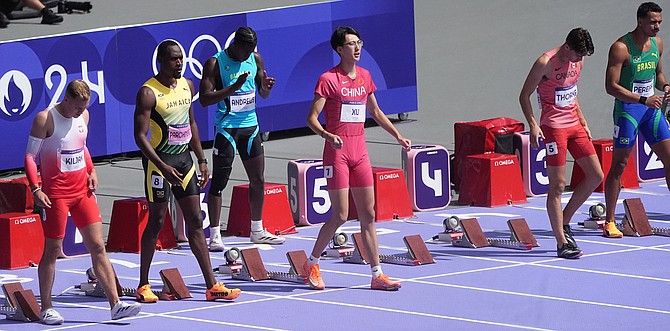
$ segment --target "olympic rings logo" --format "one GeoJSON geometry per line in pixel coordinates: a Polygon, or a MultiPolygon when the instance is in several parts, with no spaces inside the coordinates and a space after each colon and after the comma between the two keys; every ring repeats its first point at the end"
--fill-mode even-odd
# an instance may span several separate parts
{"type": "MultiPolygon", "coordinates": [[[[213,44],[217,52],[219,52],[223,49],[217,39],[211,35],[205,34],[197,37],[190,45],[188,52],[185,51],[185,49],[179,41],[172,39],[167,39],[162,41],[170,40],[174,41],[179,47],[184,57],[181,75],[184,76],[187,66],[194,77],[200,80],[202,79],[203,63],[193,55],[196,48],[201,42],[209,42],[213,44]]],[[[157,58],[158,45],[163,42],[161,41],[156,46],[153,53],[151,61],[154,75],[158,75],[157,58]]],[[[228,37],[223,47],[226,48],[231,44],[234,39],[235,32],[232,32],[228,37]]],[[[198,100],[199,96],[199,92],[194,95],[193,100],[194,101],[198,100]]],[[[257,51],[257,46],[254,50],[257,51]]]]}

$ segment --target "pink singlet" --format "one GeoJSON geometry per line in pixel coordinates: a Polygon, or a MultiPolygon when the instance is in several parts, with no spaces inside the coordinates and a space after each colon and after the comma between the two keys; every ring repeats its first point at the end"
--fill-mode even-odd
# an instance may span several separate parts
{"type": "Polygon", "coordinates": [[[544,134],[547,157],[547,166],[565,166],[567,153],[569,150],[575,160],[595,154],[595,150],[586,132],[580,122],[577,113],[577,97],[578,93],[577,84],[581,70],[581,62],[562,62],[556,54],[559,49],[553,49],[545,53],[549,58],[551,69],[549,77],[538,84],[537,93],[541,109],[540,126],[544,134]]]}
{"type": "Polygon", "coordinates": [[[315,89],[315,93],[326,99],[324,113],[327,131],[341,137],[344,146],[339,150],[334,148],[326,141],[323,153],[324,174],[330,190],[352,187],[368,187],[373,185],[372,170],[365,142],[364,127],[366,116],[366,105],[368,96],[376,91],[376,87],[368,71],[356,65],[356,78],[352,80],[338,65],[321,75],[315,89]]]}

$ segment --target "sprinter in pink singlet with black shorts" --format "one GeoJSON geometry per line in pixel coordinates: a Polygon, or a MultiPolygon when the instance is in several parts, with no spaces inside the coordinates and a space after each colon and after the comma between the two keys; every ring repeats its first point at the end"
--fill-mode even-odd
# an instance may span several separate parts
{"type": "Polygon", "coordinates": [[[590,35],[586,29],[574,28],[568,35],[564,44],[543,54],[536,60],[527,77],[520,94],[519,101],[525,117],[529,124],[531,144],[534,148],[538,148],[539,138],[543,138],[546,148],[546,159],[549,188],[546,205],[548,214],[557,243],[557,255],[562,258],[574,259],[582,255],[574,239],[569,223],[576,210],[580,207],[603,180],[603,174],[591,140],[591,135],[577,98],[577,84],[582,66],[584,56],[593,54],[594,48],[590,35]],[[566,183],[566,160],[567,150],[584,171],[585,179],[576,187],[567,205],[562,209],[561,199],[566,183]],[[541,106],[540,126],[536,122],[529,97],[536,88],[541,106]]]}
{"type": "Polygon", "coordinates": [[[372,258],[370,262],[372,275],[371,288],[381,290],[398,290],[402,284],[393,281],[383,274],[379,260],[377,236],[375,227],[373,177],[365,141],[364,128],[367,110],[372,118],[386,131],[393,136],[402,147],[409,150],[411,142],[399,133],[379,107],[374,94],[376,87],[368,71],[355,65],[360,59],[363,43],[357,31],[350,27],[337,27],[330,40],[332,48],[340,55],[340,63],[335,67],[322,74],[317,84],[314,97],[307,120],[308,126],[326,140],[323,153],[324,174],[327,180],[329,195],[332,205],[332,218],[322,226],[310,256],[304,267],[309,276],[309,286],[314,289],[324,289],[325,285],[320,275],[319,258],[338,228],[347,220],[349,206],[349,187],[352,193],[359,219],[363,243],[372,258]],[[318,120],[318,116],[324,109],[327,131],[318,120]]]}

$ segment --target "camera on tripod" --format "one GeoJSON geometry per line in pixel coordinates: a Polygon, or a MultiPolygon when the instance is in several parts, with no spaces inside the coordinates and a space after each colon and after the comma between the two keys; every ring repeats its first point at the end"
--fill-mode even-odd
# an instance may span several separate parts
{"type": "Polygon", "coordinates": [[[59,0],[58,5],[58,13],[66,13],[71,14],[75,11],[79,11],[89,13],[92,8],[91,2],[87,1],[82,2],[78,1],[69,1],[59,0]]]}

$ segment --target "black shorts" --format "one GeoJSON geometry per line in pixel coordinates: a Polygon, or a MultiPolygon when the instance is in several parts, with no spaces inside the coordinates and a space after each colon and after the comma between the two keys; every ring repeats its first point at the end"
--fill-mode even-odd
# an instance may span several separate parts
{"type": "Polygon", "coordinates": [[[183,175],[183,182],[182,186],[171,186],[156,165],[145,157],[142,158],[142,162],[145,173],[145,178],[144,182],[145,190],[145,194],[148,202],[164,202],[168,201],[168,191],[171,190],[177,201],[185,197],[200,194],[200,189],[198,185],[198,177],[191,156],[190,151],[178,154],[168,154],[156,152],[162,161],[168,165],[174,167],[177,171],[183,175]]]}

